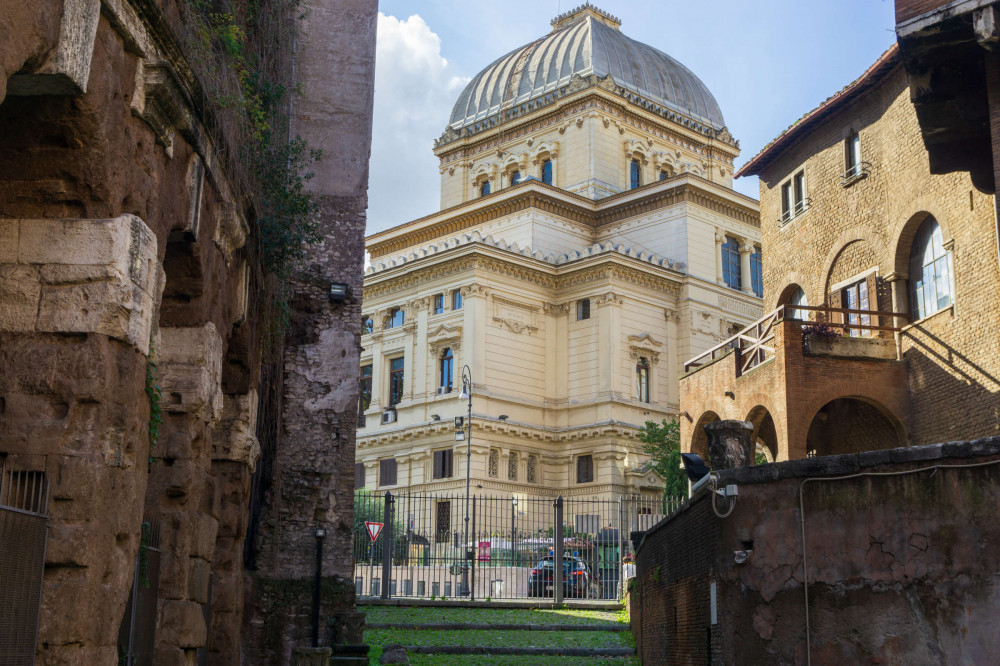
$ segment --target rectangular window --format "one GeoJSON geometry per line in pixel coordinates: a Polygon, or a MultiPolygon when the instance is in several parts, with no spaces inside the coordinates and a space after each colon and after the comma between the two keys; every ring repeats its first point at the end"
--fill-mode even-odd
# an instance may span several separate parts
{"type": "Polygon", "coordinates": [[[379,461],[379,486],[389,486],[397,484],[397,461],[394,459],[384,459],[379,461]]]}
{"type": "Polygon", "coordinates": [[[358,427],[365,427],[366,423],[365,411],[370,408],[372,395],[373,366],[369,364],[361,366],[359,380],[359,398],[358,427]]]}
{"type": "Polygon", "coordinates": [[[737,239],[730,236],[726,236],[726,240],[721,247],[721,255],[723,278],[726,285],[731,288],[737,290],[742,290],[742,281],[739,248],[739,243],[737,239]]]}
{"type": "MultiPolygon", "coordinates": [[[[871,310],[870,303],[870,296],[868,292],[868,280],[864,279],[847,287],[842,290],[842,302],[845,308],[851,310],[871,310]]],[[[848,325],[871,325],[871,319],[869,314],[848,313],[845,318],[848,325]]],[[[849,329],[848,334],[853,337],[871,337],[872,330],[865,329],[849,329]]]]}
{"type": "Polygon", "coordinates": [[[849,178],[860,174],[860,170],[861,159],[860,152],[860,136],[853,132],[845,141],[845,177],[849,178]]]}
{"type": "Polygon", "coordinates": [[[433,303],[433,314],[440,314],[444,312],[444,294],[438,294],[434,296],[433,303]]]}
{"type": "Polygon", "coordinates": [[[453,449],[436,451],[433,454],[433,479],[451,478],[453,475],[453,449]]]}
{"type": "Polygon", "coordinates": [[[403,356],[390,360],[389,379],[389,407],[394,406],[401,402],[404,389],[404,368],[405,364],[403,356]]]}
{"type": "Polygon", "coordinates": [[[788,181],[781,186],[781,203],[782,209],[781,222],[786,222],[801,213],[806,209],[807,205],[805,193],[804,170],[800,170],[788,181]]]}
{"type": "Polygon", "coordinates": [[[364,463],[355,463],[355,488],[364,488],[366,484],[366,476],[365,467],[364,463]]]}
{"type": "Polygon", "coordinates": [[[456,290],[452,292],[452,310],[458,310],[462,309],[463,305],[463,298],[462,294],[460,290],[456,290]]]}
{"type": "Polygon", "coordinates": [[[450,501],[439,501],[436,505],[435,542],[438,543],[448,543],[451,529],[451,512],[450,501]]]}
{"type": "Polygon", "coordinates": [[[594,478],[593,461],[592,455],[582,455],[577,458],[577,483],[586,483],[593,482],[594,478]]]}
{"type": "Polygon", "coordinates": [[[577,300],[577,321],[588,319],[590,318],[590,299],[588,298],[577,300]]]}
{"type": "Polygon", "coordinates": [[[759,298],[763,298],[762,269],[762,255],[760,246],[755,246],[754,251],[750,256],[751,282],[752,289],[755,295],[759,298]]]}

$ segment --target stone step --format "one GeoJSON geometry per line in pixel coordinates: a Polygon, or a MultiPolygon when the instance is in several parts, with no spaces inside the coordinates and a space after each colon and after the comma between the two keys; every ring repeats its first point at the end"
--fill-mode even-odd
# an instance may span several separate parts
{"type": "Polygon", "coordinates": [[[630,625],[623,623],[588,624],[557,624],[553,623],[533,624],[472,623],[371,623],[365,625],[365,630],[418,630],[439,631],[462,630],[492,630],[515,631],[592,631],[625,632],[630,630],[630,625]]]}
{"type": "Polygon", "coordinates": [[[428,654],[473,655],[482,655],[505,656],[509,655],[526,656],[568,656],[591,657],[627,657],[635,655],[635,649],[630,647],[600,647],[596,648],[576,647],[506,647],[484,646],[404,646],[409,653],[428,654]]]}

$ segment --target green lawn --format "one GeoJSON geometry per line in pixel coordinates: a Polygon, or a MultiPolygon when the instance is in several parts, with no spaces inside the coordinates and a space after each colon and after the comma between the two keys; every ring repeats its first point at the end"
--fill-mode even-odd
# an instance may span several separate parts
{"type": "MultiPolygon", "coordinates": [[[[437,631],[401,630],[366,630],[365,642],[372,647],[369,656],[371,663],[377,663],[383,646],[390,643],[409,645],[451,645],[515,647],[634,647],[630,632],[573,631],[501,631],[459,630],[437,631]]],[[[557,610],[539,609],[406,607],[362,606],[369,623],[447,623],[562,624],[583,625],[619,623],[623,619],[618,611],[563,609],[557,610]]],[[[576,663],[591,666],[639,666],[638,658],[606,658],[539,656],[435,655],[410,653],[410,660],[413,665],[498,666],[569,666],[576,663]]]]}
{"type": "Polygon", "coordinates": [[[620,619],[618,611],[565,609],[555,610],[543,609],[468,608],[408,607],[372,606],[360,606],[359,609],[367,614],[366,621],[372,623],[491,623],[518,624],[572,624],[576,625],[617,623],[620,619]]]}

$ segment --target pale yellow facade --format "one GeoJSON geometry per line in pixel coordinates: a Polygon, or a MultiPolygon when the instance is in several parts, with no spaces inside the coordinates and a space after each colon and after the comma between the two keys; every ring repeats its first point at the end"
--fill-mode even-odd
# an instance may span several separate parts
{"type": "MultiPolygon", "coordinates": [[[[366,489],[465,490],[467,442],[456,442],[454,417],[466,415],[467,401],[460,399],[462,367],[468,365],[473,380],[471,482],[474,493],[548,497],[556,495],[607,498],[662,493],[662,481],[648,469],[637,434],[644,422],[685,417],[678,412],[678,381],[685,360],[714,345],[761,315],[761,303],[751,290],[750,257],[760,243],[758,201],[732,191],[732,165],[739,148],[728,132],[623,90],[611,76],[576,75],[541,104],[501,105],[501,112],[477,124],[452,123],[434,148],[440,160],[442,211],[369,236],[366,243],[372,260],[364,284],[364,311],[373,324],[362,336],[362,374],[371,377],[371,398],[358,431],[357,459],[366,489]],[[732,289],[724,282],[721,247],[728,238],[739,241],[743,290],[732,289]],[[453,451],[450,471],[435,465],[435,451],[453,451]],[[445,349],[454,357],[449,380],[441,374],[445,349]],[[545,160],[551,162],[552,184],[541,182],[545,160]],[[392,327],[393,309],[403,310],[403,324],[392,327]],[[632,189],[633,169],[639,169],[640,185],[632,189]],[[403,375],[391,379],[393,359],[403,375]],[[481,195],[484,181],[489,181],[491,194],[481,195]],[[515,169],[522,181],[511,183],[515,169]]],[[[586,9],[572,16],[577,25],[598,15],[586,9]]]]}

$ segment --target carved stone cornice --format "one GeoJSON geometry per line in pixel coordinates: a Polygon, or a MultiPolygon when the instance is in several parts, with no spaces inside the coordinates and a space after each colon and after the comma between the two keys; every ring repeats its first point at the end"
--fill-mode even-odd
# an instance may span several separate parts
{"type": "Polygon", "coordinates": [[[617,305],[619,306],[624,305],[624,299],[613,292],[608,292],[593,299],[594,305],[596,306],[613,305],[617,305]]]}
{"type": "Polygon", "coordinates": [[[570,311],[571,307],[570,303],[544,303],[542,308],[544,313],[554,316],[565,316],[570,311]]]}
{"type": "MultiPolygon", "coordinates": [[[[438,222],[403,235],[369,243],[367,248],[373,260],[402,252],[409,247],[424,245],[454,236],[468,229],[529,210],[537,210],[579,225],[585,229],[593,230],[682,203],[693,203],[736,221],[757,228],[761,225],[759,211],[702,188],[694,183],[682,183],[666,190],[661,186],[673,179],[655,181],[643,186],[651,190],[648,195],[632,199],[620,205],[610,205],[619,199],[634,196],[638,190],[628,190],[605,198],[596,203],[584,197],[533,181],[523,191],[502,200],[469,207],[469,202],[458,204],[455,217],[446,217],[438,222]],[[552,194],[535,188],[552,189],[552,194]],[[562,197],[569,197],[578,201],[567,201],[562,197]]],[[[678,174],[674,179],[706,180],[699,176],[688,174],[678,174]]],[[[436,213],[408,224],[413,224],[442,214],[436,213]]]]}

